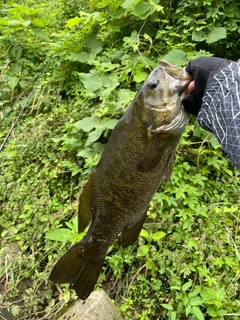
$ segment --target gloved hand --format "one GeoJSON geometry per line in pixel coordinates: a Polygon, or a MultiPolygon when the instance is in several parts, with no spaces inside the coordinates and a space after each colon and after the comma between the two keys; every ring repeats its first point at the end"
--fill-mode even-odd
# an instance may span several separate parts
{"type": "Polygon", "coordinates": [[[186,66],[186,70],[193,78],[195,82],[194,86],[194,90],[189,94],[185,95],[183,99],[182,98],[182,103],[186,111],[196,116],[197,116],[202,104],[202,99],[208,85],[214,76],[216,74],[223,68],[228,65],[231,61],[220,58],[210,57],[200,57],[195,60],[191,60],[186,66]]]}

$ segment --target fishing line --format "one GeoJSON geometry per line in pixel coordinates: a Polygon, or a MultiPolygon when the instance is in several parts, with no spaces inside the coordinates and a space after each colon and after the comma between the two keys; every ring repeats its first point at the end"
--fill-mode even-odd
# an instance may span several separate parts
{"type": "Polygon", "coordinates": [[[2,151],[10,136],[20,117],[23,112],[27,106],[28,106],[29,102],[35,93],[36,91],[37,86],[39,85],[40,81],[47,70],[48,67],[52,58],[49,58],[47,63],[43,69],[40,74],[37,82],[33,88],[33,89],[29,95],[21,110],[9,131],[2,144],[0,148],[0,152],[2,151]]]}

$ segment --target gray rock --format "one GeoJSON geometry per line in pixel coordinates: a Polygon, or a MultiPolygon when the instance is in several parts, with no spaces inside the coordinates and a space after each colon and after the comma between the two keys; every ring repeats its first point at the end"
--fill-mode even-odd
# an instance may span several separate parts
{"type": "Polygon", "coordinates": [[[108,296],[104,291],[93,291],[86,301],[79,300],[57,320],[124,320],[121,315],[119,310],[116,307],[108,296]]]}

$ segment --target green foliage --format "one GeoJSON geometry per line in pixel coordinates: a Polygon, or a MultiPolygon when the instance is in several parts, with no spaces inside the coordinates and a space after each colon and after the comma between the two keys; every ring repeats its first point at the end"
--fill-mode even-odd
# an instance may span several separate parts
{"type": "MultiPolygon", "coordinates": [[[[72,243],[80,240],[85,233],[77,235],[77,209],[79,193],[99,159],[113,128],[133,99],[141,84],[160,59],[165,59],[178,66],[183,66],[191,59],[203,55],[216,55],[235,60],[240,56],[238,45],[240,13],[237,3],[228,0],[208,1],[117,0],[113,1],[37,0],[3,1],[0,13],[1,37],[0,46],[2,54],[0,58],[0,137],[2,142],[23,106],[28,103],[10,137],[0,154],[0,204],[1,226],[0,273],[1,317],[19,319],[54,319],[61,310],[76,299],[76,295],[66,284],[60,294],[48,280],[49,273],[56,261],[72,243]]],[[[240,274],[239,199],[240,175],[221,151],[215,138],[198,127],[193,119],[186,128],[177,151],[173,173],[170,181],[160,186],[150,205],[145,224],[136,243],[123,251],[116,241],[110,248],[97,286],[106,290],[121,310],[125,319],[188,319],[192,320],[238,318],[240,313],[239,286],[240,274]]]]}

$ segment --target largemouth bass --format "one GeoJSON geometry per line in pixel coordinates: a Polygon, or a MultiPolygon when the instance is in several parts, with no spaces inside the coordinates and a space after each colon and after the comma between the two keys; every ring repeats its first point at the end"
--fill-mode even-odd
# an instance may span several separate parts
{"type": "Polygon", "coordinates": [[[137,238],[142,227],[149,204],[158,187],[161,180],[167,181],[171,177],[174,152],[179,142],[182,133],[189,119],[188,115],[183,109],[180,96],[191,80],[184,69],[173,66],[165,61],[161,61],[159,65],[151,72],[122,118],[118,122],[113,131],[97,166],[91,175],[80,197],[79,204],[79,232],[83,231],[91,221],[87,234],[80,242],[73,245],[60,259],[54,267],[49,278],[56,283],[68,283],[72,284],[79,298],[86,299],[94,288],[102,267],[109,247],[121,232],[121,243],[124,248],[132,244],[137,238]]]}

